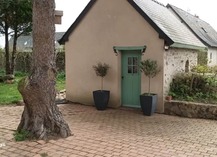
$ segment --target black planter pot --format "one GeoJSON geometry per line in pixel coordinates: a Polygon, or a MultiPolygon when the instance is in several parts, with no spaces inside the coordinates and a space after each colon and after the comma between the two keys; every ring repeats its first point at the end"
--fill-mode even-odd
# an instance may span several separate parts
{"type": "Polygon", "coordinates": [[[155,112],[157,104],[157,94],[150,94],[152,95],[142,94],[144,95],[140,95],[140,103],[142,110],[143,114],[149,116],[150,116],[155,112]]]}
{"type": "Polygon", "coordinates": [[[93,96],[96,108],[98,109],[96,110],[105,110],[107,107],[109,100],[110,95],[110,91],[102,90],[96,90],[98,91],[93,91],[93,96]]]}

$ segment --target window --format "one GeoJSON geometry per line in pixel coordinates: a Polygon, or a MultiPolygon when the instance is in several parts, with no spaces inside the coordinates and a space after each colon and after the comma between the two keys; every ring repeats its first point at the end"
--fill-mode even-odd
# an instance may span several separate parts
{"type": "Polygon", "coordinates": [[[212,60],[212,53],[210,53],[210,60],[212,60]]]}
{"type": "Polygon", "coordinates": [[[138,57],[128,57],[128,73],[131,74],[137,74],[138,72],[138,57]]]}
{"type": "Polygon", "coordinates": [[[189,60],[187,60],[185,64],[185,71],[186,73],[190,71],[189,68],[189,60]]]}

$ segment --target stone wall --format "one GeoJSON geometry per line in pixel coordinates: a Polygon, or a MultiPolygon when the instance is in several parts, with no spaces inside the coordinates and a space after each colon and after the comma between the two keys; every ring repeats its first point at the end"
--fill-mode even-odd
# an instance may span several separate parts
{"type": "Polygon", "coordinates": [[[210,66],[216,66],[217,64],[217,48],[210,48],[209,46],[208,51],[208,55],[207,53],[208,57],[207,55],[208,61],[208,63],[207,61],[209,67],[210,66]]]}
{"type": "Polygon", "coordinates": [[[169,91],[170,84],[174,75],[181,72],[185,72],[186,69],[190,70],[192,67],[193,66],[197,65],[197,51],[195,50],[171,48],[165,52],[164,55],[164,96],[166,96],[169,91]],[[188,61],[188,65],[186,68],[186,64],[188,61]]]}
{"type": "Polygon", "coordinates": [[[184,117],[195,118],[199,118],[210,119],[217,120],[217,105],[208,104],[196,103],[188,102],[174,101],[168,102],[168,101],[164,104],[165,109],[165,111],[164,109],[165,114],[171,115],[175,115],[184,117]]]}

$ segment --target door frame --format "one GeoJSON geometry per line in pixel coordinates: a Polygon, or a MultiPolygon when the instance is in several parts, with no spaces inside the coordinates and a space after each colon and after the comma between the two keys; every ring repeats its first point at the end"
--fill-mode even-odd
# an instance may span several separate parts
{"type": "MultiPolygon", "coordinates": [[[[117,56],[118,55],[120,54],[121,57],[120,62],[120,85],[121,83],[120,88],[121,88],[120,90],[121,94],[120,92],[120,98],[121,106],[123,106],[122,100],[123,100],[122,81],[122,52],[123,54],[125,50],[125,52],[128,51],[126,52],[135,51],[131,53],[138,52],[142,53],[140,54],[143,55],[146,49],[146,46],[120,46],[122,47],[118,46],[114,46],[113,49],[117,56]]],[[[140,92],[141,90],[141,80],[140,82],[140,92]]],[[[128,106],[131,107],[133,106],[128,106]]],[[[135,107],[137,107],[136,105],[135,107]]],[[[140,76],[141,78],[141,75],[140,76]]]]}

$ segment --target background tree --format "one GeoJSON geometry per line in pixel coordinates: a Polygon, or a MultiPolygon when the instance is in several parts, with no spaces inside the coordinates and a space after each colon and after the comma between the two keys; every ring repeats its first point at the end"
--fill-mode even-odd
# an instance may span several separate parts
{"type": "Polygon", "coordinates": [[[0,33],[4,35],[5,37],[5,70],[6,74],[13,74],[14,70],[16,53],[17,38],[22,34],[31,32],[32,24],[31,25],[32,17],[32,1],[30,0],[0,0],[0,33]],[[13,48],[12,53],[10,56],[9,43],[9,35],[13,36],[13,48]],[[10,58],[11,55],[11,60],[10,58]]]}
{"type": "Polygon", "coordinates": [[[9,31],[11,19],[11,11],[10,13],[11,8],[12,0],[0,0],[0,5],[1,3],[0,8],[0,33],[3,34],[4,34],[5,38],[5,68],[6,74],[10,74],[10,63],[9,46],[9,31]]]}
{"type": "Polygon", "coordinates": [[[29,34],[32,30],[32,0],[14,0],[14,1],[12,5],[12,9],[14,12],[13,16],[12,17],[11,29],[13,30],[13,36],[12,34],[13,40],[13,47],[11,57],[10,74],[13,74],[14,72],[15,65],[15,61],[17,50],[17,38],[23,34],[29,34]]]}
{"type": "Polygon", "coordinates": [[[60,137],[66,137],[72,135],[68,125],[64,120],[62,115],[55,103],[55,97],[56,93],[55,88],[55,77],[56,73],[55,60],[55,24],[54,26],[55,18],[54,12],[55,6],[54,0],[33,0],[33,52],[32,71],[30,76],[24,79],[19,82],[18,88],[23,97],[25,104],[20,124],[19,125],[17,131],[20,132],[23,130],[27,130],[31,136],[37,139],[46,139],[51,136],[60,137]]]}
{"type": "Polygon", "coordinates": [[[4,50],[0,47],[0,72],[2,68],[3,70],[4,64],[4,58],[3,54],[4,50]]]}

